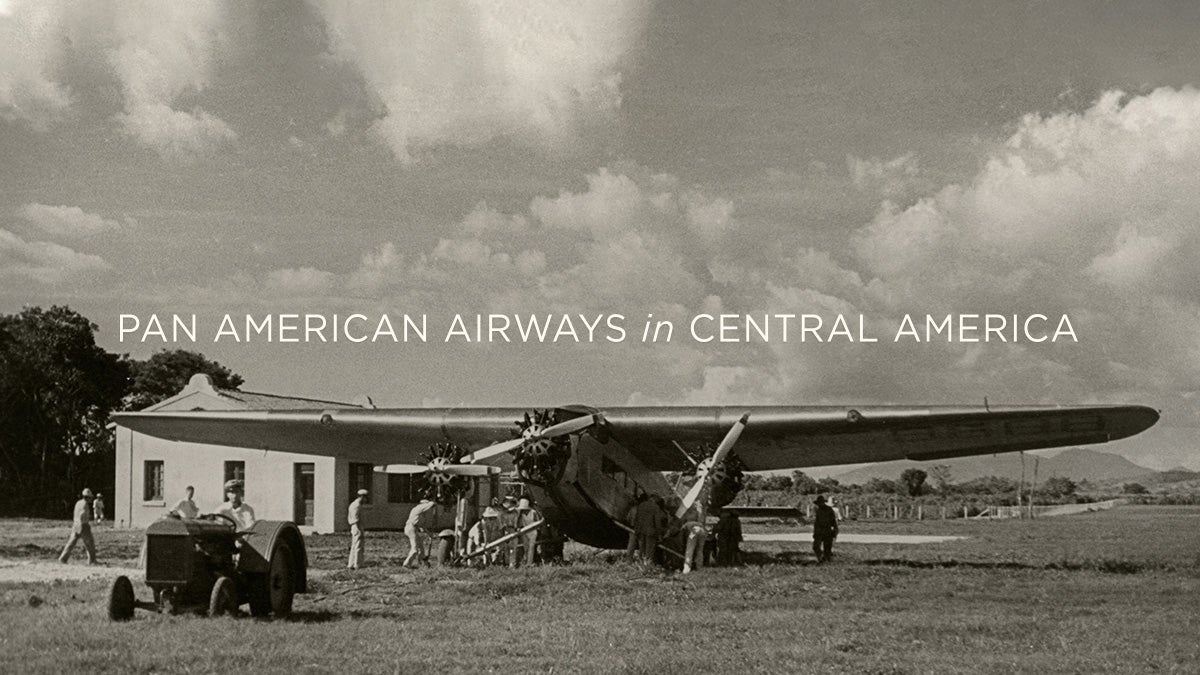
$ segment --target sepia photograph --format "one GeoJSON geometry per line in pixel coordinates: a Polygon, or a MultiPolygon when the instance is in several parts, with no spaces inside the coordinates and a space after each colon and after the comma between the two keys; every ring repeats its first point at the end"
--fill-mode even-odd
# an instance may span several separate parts
{"type": "Polygon", "coordinates": [[[845,1],[421,0],[0,0],[0,672],[1025,673],[1192,672],[1200,661],[1195,604],[1200,582],[1200,4],[1178,0],[845,1]]]}

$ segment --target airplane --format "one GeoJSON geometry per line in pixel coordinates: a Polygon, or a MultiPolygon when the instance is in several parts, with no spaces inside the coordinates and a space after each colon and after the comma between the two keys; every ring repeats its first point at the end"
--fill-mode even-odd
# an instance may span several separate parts
{"type": "Polygon", "coordinates": [[[659,495],[674,503],[677,519],[691,507],[716,509],[731,503],[741,488],[743,471],[763,471],[908,459],[922,461],[1107,442],[1132,436],[1153,426],[1160,418],[1156,409],[1138,405],[1040,406],[988,406],[978,406],[703,406],[595,407],[580,405],[540,408],[438,408],[141,412],[114,413],[117,424],[164,439],[346,458],[398,473],[423,473],[430,485],[450,485],[463,477],[487,475],[498,470],[494,465],[511,462],[520,481],[533,496],[547,522],[571,539],[597,548],[624,549],[628,538],[627,514],[638,494],[659,495]],[[669,472],[694,472],[698,479],[682,498],[664,475],[669,472]]]}

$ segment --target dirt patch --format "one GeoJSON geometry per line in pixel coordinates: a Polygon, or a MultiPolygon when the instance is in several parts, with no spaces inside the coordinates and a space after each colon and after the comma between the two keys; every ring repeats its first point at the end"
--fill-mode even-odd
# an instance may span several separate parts
{"type": "Polygon", "coordinates": [[[60,580],[79,581],[93,579],[113,578],[119,575],[125,575],[136,581],[142,578],[142,571],[138,568],[115,565],[111,566],[103,564],[89,565],[82,563],[63,564],[56,561],[4,558],[0,558],[0,583],[49,582],[60,580]]]}

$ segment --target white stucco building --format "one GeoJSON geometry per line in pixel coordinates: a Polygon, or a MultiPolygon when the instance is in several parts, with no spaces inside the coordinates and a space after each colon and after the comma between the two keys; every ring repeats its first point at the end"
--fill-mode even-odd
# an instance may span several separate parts
{"type": "MultiPolygon", "coordinates": [[[[417,498],[413,483],[417,476],[376,473],[372,465],[356,463],[340,458],[172,441],[141,434],[116,425],[116,467],[113,521],[119,526],[142,528],[166,514],[185,494],[185,487],[194,486],[196,503],[202,512],[212,511],[223,502],[224,481],[237,477],[245,482],[246,502],[252,505],[259,519],[292,520],[308,534],[348,530],[346,507],[360,487],[371,491],[371,507],[365,516],[371,529],[400,529],[417,498]]],[[[374,407],[365,396],[354,404],[214,388],[208,375],[197,374],[179,394],[146,409],[151,411],[315,409],[374,407]]]]}

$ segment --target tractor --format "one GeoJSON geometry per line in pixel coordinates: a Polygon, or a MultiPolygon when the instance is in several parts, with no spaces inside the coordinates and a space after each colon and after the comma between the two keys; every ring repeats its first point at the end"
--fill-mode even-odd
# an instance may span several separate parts
{"type": "Polygon", "coordinates": [[[294,594],[307,592],[307,556],[303,538],[293,522],[257,521],[250,530],[239,532],[233,520],[221,514],[206,514],[194,519],[166,517],[151,524],[146,530],[144,556],[145,583],[153,592],[153,602],[137,601],[132,583],[127,576],[116,577],[110,590],[108,606],[109,619],[124,622],[133,617],[137,608],[163,613],[203,612],[210,616],[235,615],[243,604],[249,604],[250,615],[284,617],[291,613],[294,594]]]}

